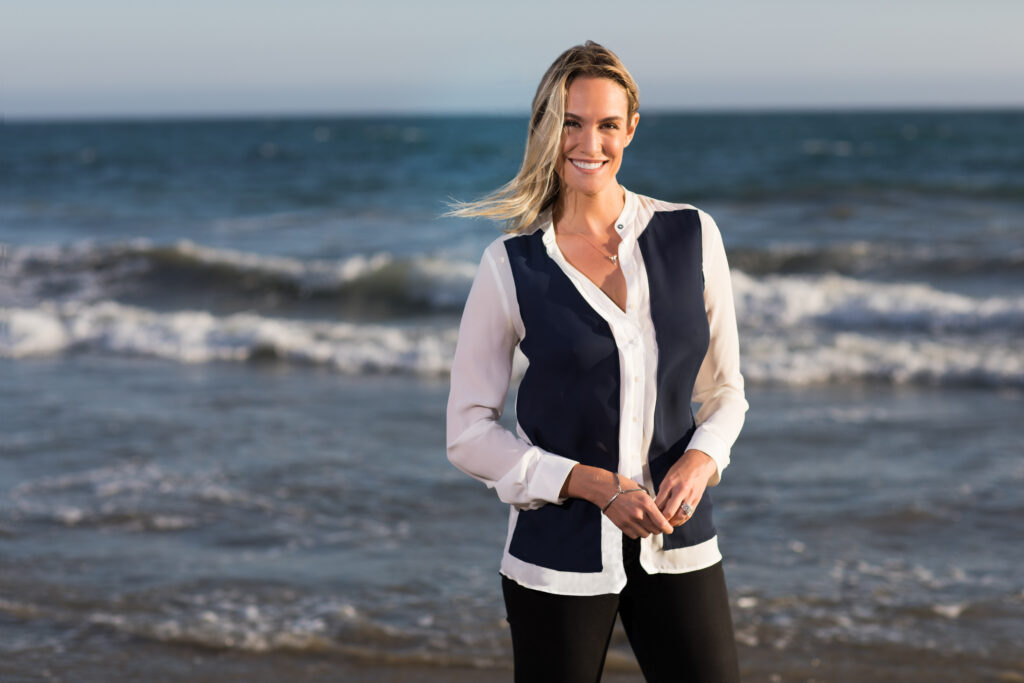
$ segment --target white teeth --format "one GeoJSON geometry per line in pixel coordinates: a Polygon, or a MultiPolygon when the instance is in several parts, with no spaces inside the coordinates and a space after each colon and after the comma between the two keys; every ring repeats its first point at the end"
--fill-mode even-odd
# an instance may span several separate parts
{"type": "Polygon", "coordinates": [[[603,162],[599,162],[589,163],[573,160],[570,162],[577,167],[586,170],[593,170],[599,168],[603,162]]]}

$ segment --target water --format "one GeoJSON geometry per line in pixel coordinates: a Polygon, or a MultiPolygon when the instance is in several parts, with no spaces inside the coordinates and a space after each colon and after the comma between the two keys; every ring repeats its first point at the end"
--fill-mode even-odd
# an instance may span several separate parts
{"type": "MultiPolygon", "coordinates": [[[[525,130],[521,118],[409,117],[11,124],[0,126],[0,408],[0,672],[13,679],[129,676],[183,681],[197,673],[270,681],[328,671],[376,680],[396,666],[395,681],[507,678],[508,644],[496,574],[506,510],[488,491],[446,464],[442,415],[459,314],[482,248],[498,233],[487,223],[440,218],[446,197],[473,198],[504,181],[517,169],[525,130]],[[147,655],[130,666],[111,659],[128,647],[147,655]]],[[[878,113],[646,115],[619,178],[631,190],[708,209],[720,225],[731,261],[751,411],[715,501],[745,674],[753,680],[1003,680],[1024,670],[1024,584],[1019,571],[1024,472],[1019,425],[1024,392],[1024,113],[886,112],[878,113]]],[[[611,672],[633,670],[621,632],[610,659],[611,672]]]]}

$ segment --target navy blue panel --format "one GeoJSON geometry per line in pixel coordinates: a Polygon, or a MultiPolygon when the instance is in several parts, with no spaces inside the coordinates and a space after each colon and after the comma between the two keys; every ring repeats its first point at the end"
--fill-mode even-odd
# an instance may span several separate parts
{"type": "MultiPolygon", "coordinates": [[[[511,238],[504,243],[510,262],[520,313],[527,333],[519,347],[530,363],[519,386],[516,404],[517,421],[533,444],[582,463],[616,472],[618,468],[620,377],[618,350],[607,322],[593,310],[558,265],[547,254],[541,230],[532,234],[511,238]]],[[[538,510],[520,512],[509,553],[526,561],[555,569],[582,572],[602,571],[600,552],[601,512],[596,506],[583,501],[569,501],[561,506],[548,505],[538,510]]]]}
{"type": "Polygon", "coordinates": [[[519,387],[516,404],[517,421],[535,445],[590,465],[616,471],[618,467],[620,376],[618,350],[608,324],[586,301],[565,274],[546,253],[541,231],[505,241],[515,285],[518,303],[526,334],[519,347],[530,363],[519,387]]]}
{"type": "Polygon", "coordinates": [[[597,506],[580,499],[569,499],[561,505],[549,504],[537,509],[520,511],[509,547],[509,553],[519,559],[556,570],[587,573],[601,571],[602,565],[600,529],[601,513],[597,506]]]}
{"type": "MultiPolygon", "coordinates": [[[[700,217],[695,208],[655,213],[638,240],[647,271],[650,293],[650,305],[658,349],[657,392],[652,439],[648,459],[656,491],[670,467],[681,457],[694,430],[691,400],[695,380],[708,348],[710,337],[709,327],[703,299],[702,240],[700,217]]],[[[706,492],[693,518],[673,533],[664,537],[664,548],[686,547],[708,540],[716,534],[712,521],[710,495],[706,492]]]]}

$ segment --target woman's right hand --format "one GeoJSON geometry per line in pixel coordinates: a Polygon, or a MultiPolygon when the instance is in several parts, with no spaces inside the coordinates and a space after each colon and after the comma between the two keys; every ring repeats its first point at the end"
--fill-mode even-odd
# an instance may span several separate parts
{"type": "MultiPolygon", "coordinates": [[[[651,534],[662,533],[671,533],[674,529],[655,504],[653,500],[644,490],[619,494],[603,513],[625,534],[631,538],[645,538],[651,534]]],[[[599,508],[604,508],[618,491],[620,481],[624,490],[639,488],[635,482],[603,469],[579,464],[575,464],[567,477],[562,489],[562,496],[581,498],[594,504],[599,508]]]]}

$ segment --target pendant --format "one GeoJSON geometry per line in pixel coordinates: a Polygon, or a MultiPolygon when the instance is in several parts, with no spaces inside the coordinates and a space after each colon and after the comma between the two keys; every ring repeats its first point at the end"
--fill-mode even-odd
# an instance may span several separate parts
{"type": "Polygon", "coordinates": [[[617,253],[616,255],[608,256],[609,259],[612,263],[617,265],[618,257],[617,253]]]}

